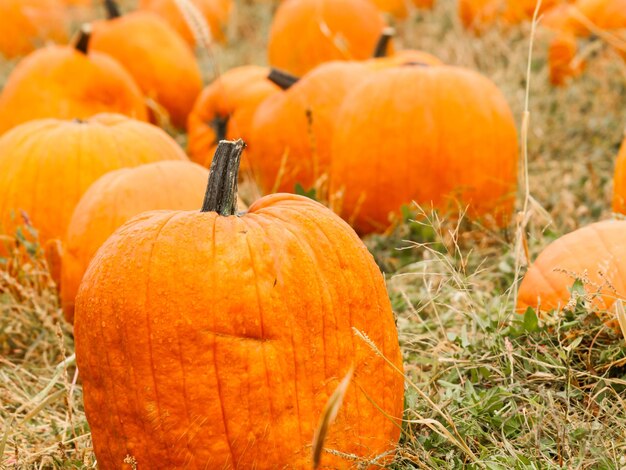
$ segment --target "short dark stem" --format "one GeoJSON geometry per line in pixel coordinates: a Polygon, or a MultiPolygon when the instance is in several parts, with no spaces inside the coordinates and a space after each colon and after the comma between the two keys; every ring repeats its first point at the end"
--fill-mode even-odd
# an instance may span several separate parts
{"type": "Polygon", "coordinates": [[[240,138],[238,141],[230,141],[224,140],[220,141],[217,148],[211,164],[207,188],[201,212],[216,212],[223,216],[235,215],[237,211],[237,182],[241,155],[246,145],[240,138]]]}
{"type": "Polygon", "coordinates": [[[382,32],[375,47],[373,54],[373,58],[382,58],[388,56],[388,51],[391,40],[395,35],[396,33],[395,29],[391,27],[386,27],[382,32]]]}
{"type": "Polygon", "coordinates": [[[87,24],[83,24],[80,29],[80,30],[77,34],[76,38],[74,42],[74,49],[84,54],[87,54],[91,37],[92,30],[91,25],[87,24]]]}
{"type": "Polygon", "coordinates": [[[212,120],[208,123],[214,132],[216,136],[214,144],[220,144],[218,143],[226,138],[228,128],[229,116],[226,116],[217,116],[212,120]]]}
{"type": "Polygon", "coordinates": [[[284,71],[272,68],[267,78],[282,89],[285,90],[289,89],[292,86],[299,80],[299,78],[284,71]]]}
{"type": "Polygon", "coordinates": [[[121,16],[121,12],[119,6],[116,2],[115,0],[104,0],[104,5],[107,12],[107,18],[109,19],[113,19],[117,18],[121,16]]]}

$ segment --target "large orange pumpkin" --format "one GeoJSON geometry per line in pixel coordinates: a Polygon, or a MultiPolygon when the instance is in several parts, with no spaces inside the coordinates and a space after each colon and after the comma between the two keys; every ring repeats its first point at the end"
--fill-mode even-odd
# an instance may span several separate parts
{"type": "Polygon", "coordinates": [[[279,7],[272,22],[268,46],[269,62],[271,66],[291,73],[297,76],[301,76],[321,63],[336,60],[359,60],[369,58],[385,25],[381,15],[375,6],[367,0],[286,0],[279,7]]]}
{"type": "Polygon", "coordinates": [[[104,112],[118,113],[143,120],[147,120],[147,112],[142,93],[130,74],[116,61],[107,55],[96,52],[86,52],[88,46],[89,34],[82,35],[76,46],[51,46],[34,52],[22,60],[11,73],[0,95],[0,135],[18,124],[41,118],[82,119],[104,112]]]}
{"type": "Polygon", "coordinates": [[[619,151],[615,165],[615,169],[613,181],[613,192],[612,207],[614,212],[626,214],[626,136],[621,145],[620,151],[619,151]]]}
{"type": "MultiPolygon", "coordinates": [[[[190,0],[191,2],[206,21],[210,29],[210,33],[215,40],[222,42],[226,39],[225,31],[234,7],[233,0],[190,0]]],[[[193,33],[178,6],[176,0],[139,0],[139,9],[151,11],[161,16],[166,21],[182,36],[189,45],[195,46],[196,39],[193,33]]]]}
{"type": "MultiPolygon", "coordinates": [[[[191,210],[197,207],[201,199],[201,195],[207,183],[209,173],[206,168],[191,162],[174,160],[151,163],[109,172],[92,184],[82,197],[76,207],[69,223],[63,249],[61,284],[61,303],[67,320],[73,322],[75,296],[84,273],[97,250],[115,230],[136,215],[146,211],[163,209],[178,210],[191,210]]],[[[243,210],[243,204],[240,200],[239,205],[243,210]]]]}
{"type": "Polygon", "coordinates": [[[318,179],[328,173],[331,157],[331,139],[336,122],[336,115],[346,94],[357,84],[372,73],[364,63],[337,61],[323,64],[316,68],[283,92],[270,96],[258,108],[253,119],[251,138],[252,145],[248,154],[251,169],[261,188],[266,193],[277,191],[284,192],[293,192],[297,183],[306,188],[313,187],[318,179]]]}
{"type": "Polygon", "coordinates": [[[67,41],[66,26],[63,7],[58,0],[1,0],[0,5],[0,56],[11,58],[27,54],[49,40],[60,42],[67,41]]]}
{"type": "Polygon", "coordinates": [[[616,221],[612,220],[595,223],[581,228],[561,237],[546,247],[532,264],[524,277],[519,289],[517,308],[519,312],[524,312],[529,306],[541,312],[565,308],[571,297],[570,289],[576,279],[583,277],[585,290],[593,297],[593,305],[599,310],[609,309],[617,298],[626,299],[626,221],[616,221]]]}
{"type": "Polygon", "coordinates": [[[335,119],[337,123],[333,137],[330,179],[332,194],[341,200],[341,213],[362,233],[385,229],[390,223],[390,214],[398,213],[402,205],[413,202],[444,211],[455,211],[469,204],[469,216],[505,225],[513,211],[517,179],[517,137],[513,116],[503,94],[489,79],[471,70],[444,65],[435,67],[423,66],[396,67],[381,71],[359,84],[345,99],[335,119]]]}
{"type": "MultiPolygon", "coordinates": [[[[267,78],[270,69],[258,66],[251,65],[234,68],[224,73],[204,89],[196,101],[188,119],[188,153],[193,160],[209,168],[219,140],[225,139],[232,140],[240,138],[250,145],[250,134],[254,113],[261,102],[270,95],[277,92],[279,88],[267,78]]],[[[241,171],[247,171],[249,167],[245,152],[242,160],[241,171]]]]}
{"type": "Polygon", "coordinates": [[[183,151],[166,133],[157,127],[121,116],[103,114],[86,121],[66,121],[51,119],[33,121],[17,127],[0,137],[0,233],[12,236],[22,220],[20,213],[24,211],[39,233],[39,238],[42,243],[52,239],[63,239],[73,210],[83,194],[93,182],[108,171],[161,160],[188,160],[183,151]]]}
{"type": "MultiPolygon", "coordinates": [[[[255,202],[246,214],[234,215],[239,143],[227,143],[217,149],[203,211],[158,211],[141,214],[117,230],[99,250],[84,276],[77,296],[75,326],[76,355],[83,382],[84,402],[100,469],[130,468],[129,459],[140,469],[207,468],[271,469],[312,467],[311,444],[325,405],[341,379],[353,367],[354,373],[341,408],[325,442],[325,448],[367,459],[395,449],[400,433],[399,421],[403,410],[403,377],[353,331],[362,331],[398,369],[403,368],[394,321],[382,276],[369,252],[349,226],[321,204],[297,195],[275,194],[255,202]]],[[[324,452],[321,468],[353,468],[356,461],[324,452]]]]}
{"type": "Polygon", "coordinates": [[[185,127],[187,118],[195,100],[202,88],[202,79],[200,69],[192,51],[179,34],[157,15],[153,13],[139,11],[95,23],[91,43],[91,50],[102,52],[114,58],[128,70],[146,97],[151,98],[165,109],[174,125],[181,128],[185,127]]]}

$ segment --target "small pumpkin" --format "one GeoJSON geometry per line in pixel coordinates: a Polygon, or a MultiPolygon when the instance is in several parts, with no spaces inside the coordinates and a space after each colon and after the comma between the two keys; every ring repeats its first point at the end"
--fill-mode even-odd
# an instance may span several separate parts
{"type": "MultiPolygon", "coordinates": [[[[234,10],[234,4],[233,0],[189,0],[208,24],[212,38],[219,42],[224,42],[226,38],[225,30],[227,25],[234,10]]],[[[176,0],[139,0],[139,9],[153,12],[157,14],[167,22],[171,27],[177,31],[190,46],[196,46],[196,39],[185,18],[178,7],[176,0]]]]}
{"type": "Polygon", "coordinates": [[[28,54],[48,41],[63,42],[67,40],[66,27],[63,6],[58,0],[1,0],[0,5],[0,57],[13,58],[28,54]]]}
{"type": "MultiPolygon", "coordinates": [[[[537,0],[459,0],[458,5],[458,11],[462,24],[467,28],[478,32],[492,26],[498,22],[505,24],[515,24],[523,21],[532,19],[537,4],[537,0]]],[[[540,14],[563,2],[565,0],[542,0],[540,8],[540,14]]]]}
{"type": "Polygon", "coordinates": [[[147,120],[147,112],[142,93],[130,74],[116,61],[107,55],[93,51],[88,51],[90,31],[83,30],[74,46],[51,46],[36,51],[24,58],[10,74],[0,96],[0,135],[10,129],[24,122],[42,118],[81,119],[105,112],[119,113],[141,120],[147,120]]]}
{"type": "Polygon", "coordinates": [[[320,63],[338,60],[363,60],[369,58],[385,25],[380,12],[369,0],[286,0],[278,7],[271,26],[268,47],[269,62],[271,66],[285,71],[297,76],[302,76],[320,63]]]}
{"type": "Polygon", "coordinates": [[[115,59],[129,71],[145,96],[153,100],[166,110],[172,123],[177,127],[184,128],[189,113],[195,100],[202,88],[202,79],[199,66],[192,51],[179,34],[155,13],[139,11],[120,16],[119,7],[109,0],[109,20],[94,23],[90,50],[107,54],[115,59]]]}
{"type": "Polygon", "coordinates": [[[523,313],[529,306],[539,312],[548,312],[555,309],[563,309],[569,302],[572,295],[569,290],[577,278],[585,278],[584,289],[593,297],[592,304],[600,311],[609,310],[616,299],[625,299],[626,291],[626,221],[609,220],[588,225],[558,238],[543,250],[527,271],[519,288],[518,294],[517,311],[523,313]]]}
{"type": "MultiPolygon", "coordinates": [[[[61,270],[60,295],[65,317],[69,322],[73,322],[75,297],[81,280],[88,265],[98,249],[115,230],[136,215],[149,210],[191,210],[197,207],[202,193],[207,184],[209,172],[203,167],[194,163],[181,160],[155,162],[108,172],[91,185],[81,198],[72,215],[65,238],[61,270]]],[[[239,208],[245,209],[243,202],[238,201],[239,208]]]]}
{"type": "Polygon", "coordinates": [[[614,212],[626,214],[626,136],[625,136],[618,154],[615,164],[615,168],[613,182],[613,190],[612,207],[614,212]]]}
{"type": "MultiPolygon", "coordinates": [[[[569,78],[580,75],[584,70],[586,63],[577,57],[579,39],[586,38],[601,31],[607,31],[626,40],[626,35],[621,32],[626,29],[626,0],[579,0],[570,5],[561,5],[552,9],[546,13],[546,19],[542,24],[554,34],[549,46],[550,79],[554,85],[564,85],[569,78]]],[[[626,60],[626,51],[616,47],[617,52],[626,60]]]]}
{"type": "Polygon", "coordinates": [[[155,126],[118,115],[102,114],[85,121],[48,119],[31,121],[15,128],[0,137],[0,232],[13,237],[17,226],[21,225],[21,212],[25,213],[39,233],[39,241],[43,244],[52,239],[63,240],[72,212],[83,194],[93,182],[108,171],[161,160],[188,160],[183,150],[163,131],[155,126]]]}
{"type": "Polygon", "coordinates": [[[385,28],[381,34],[374,50],[372,59],[367,61],[367,65],[374,70],[378,70],[396,66],[402,66],[414,64],[429,65],[443,65],[442,61],[433,55],[424,51],[412,49],[407,49],[395,50],[390,47],[392,39],[396,33],[395,28],[385,28]]]}
{"type": "MultiPolygon", "coordinates": [[[[100,469],[121,469],[130,456],[139,468],[160,469],[184,468],[195,465],[207,468],[312,468],[311,443],[324,407],[340,380],[353,367],[353,377],[335,421],[329,429],[324,448],[366,459],[388,452],[388,462],[398,442],[403,405],[403,384],[401,356],[393,316],[382,275],[363,243],[349,226],[321,204],[299,195],[276,194],[260,199],[244,214],[235,215],[237,170],[243,142],[225,142],[217,148],[202,211],[157,211],[140,214],[116,231],[99,250],[85,274],[77,296],[75,326],[76,355],[83,383],[84,404],[100,469]],[[367,335],[393,367],[355,334],[355,329],[367,335]]],[[[352,468],[355,461],[332,453],[322,454],[322,468],[352,468]]]]}
{"type": "MultiPolygon", "coordinates": [[[[209,167],[219,141],[224,139],[233,140],[239,138],[243,139],[247,144],[251,145],[250,136],[253,116],[260,103],[272,94],[279,91],[279,87],[268,79],[269,69],[258,66],[251,65],[233,68],[224,73],[205,88],[197,99],[188,119],[188,152],[192,160],[209,167]]],[[[241,171],[245,172],[249,171],[248,158],[242,158],[241,171]]]]}
{"type": "Polygon", "coordinates": [[[372,73],[364,63],[336,61],[323,64],[317,67],[283,92],[271,95],[257,108],[252,125],[251,140],[252,144],[248,155],[252,172],[264,193],[277,192],[294,192],[297,183],[308,189],[315,185],[318,179],[328,173],[331,159],[331,139],[336,121],[336,115],[344,98],[354,86],[372,73]]]}
{"type": "Polygon", "coordinates": [[[470,217],[483,219],[485,223],[506,224],[513,212],[517,179],[518,150],[516,129],[512,113],[502,93],[489,79],[472,70],[443,65],[394,67],[380,71],[358,84],[345,98],[337,114],[331,149],[330,190],[341,213],[361,233],[384,230],[390,225],[390,214],[397,214],[402,205],[413,202],[453,214],[468,204],[470,217]]]}

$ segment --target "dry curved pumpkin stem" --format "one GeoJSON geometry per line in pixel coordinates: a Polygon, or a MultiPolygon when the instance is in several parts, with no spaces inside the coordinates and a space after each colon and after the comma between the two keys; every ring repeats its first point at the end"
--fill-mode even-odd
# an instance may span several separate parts
{"type": "Polygon", "coordinates": [[[211,165],[207,188],[201,212],[216,212],[223,216],[235,215],[237,211],[237,184],[241,155],[246,145],[240,138],[236,141],[230,141],[224,140],[220,141],[217,148],[211,165]]]}
{"type": "Polygon", "coordinates": [[[73,42],[73,46],[75,50],[84,54],[87,54],[88,50],[92,32],[92,28],[90,24],[83,24],[80,29],[75,38],[73,42]]]}
{"type": "Polygon", "coordinates": [[[372,57],[375,58],[380,58],[387,57],[389,52],[389,45],[396,33],[395,28],[391,27],[386,27],[382,32],[374,49],[372,57]]]}

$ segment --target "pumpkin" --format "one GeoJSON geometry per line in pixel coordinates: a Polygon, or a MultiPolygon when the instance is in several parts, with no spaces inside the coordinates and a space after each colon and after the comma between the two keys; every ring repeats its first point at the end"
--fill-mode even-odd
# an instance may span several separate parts
{"type": "MultiPolygon", "coordinates": [[[[68,321],[73,322],[75,296],[84,272],[97,250],[115,230],[136,215],[146,211],[163,209],[178,210],[191,210],[198,206],[203,189],[206,187],[209,171],[203,167],[192,162],[174,160],[156,162],[108,172],[91,185],[81,198],[72,215],[65,239],[61,271],[60,294],[63,310],[68,321]]],[[[244,207],[240,200],[239,207],[244,207]]]]}
{"type": "Polygon", "coordinates": [[[614,212],[626,214],[626,136],[625,136],[620,148],[615,165],[615,169],[613,181],[613,190],[612,207],[614,212]]]}
{"type": "Polygon", "coordinates": [[[453,214],[462,206],[470,205],[468,216],[499,225],[507,224],[514,207],[517,175],[517,136],[512,113],[502,93],[490,80],[476,72],[464,68],[441,65],[436,67],[422,66],[395,67],[380,71],[356,86],[345,99],[337,115],[331,150],[330,191],[339,211],[362,233],[387,229],[390,223],[390,214],[397,214],[402,205],[413,202],[453,214]]]}
{"type": "MultiPolygon", "coordinates": [[[[459,0],[458,7],[459,15],[462,23],[466,28],[479,31],[491,26],[497,22],[501,22],[505,24],[515,24],[523,21],[532,19],[537,4],[537,0],[459,0]]],[[[541,2],[540,13],[546,11],[552,7],[560,4],[564,0],[544,0],[541,2]]]]}
{"type": "Polygon", "coordinates": [[[358,83],[371,73],[363,63],[337,61],[320,65],[284,91],[270,96],[258,107],[253,120],[251,138],[252,145],[248,153],[251,169],[261,189],[266,193],[278,191],[283,192],[294,192],[297,182],[305,188],[313,187],[319,178],[329,171],[331,156],[331,139],[336,120],[336,114],[346,94],[358,83]]]}
{"type": "MultiPolygon", "coordinates": [[[[267,78],[270,69],[258,66],[250,65],[231,69],[213,81],[209,86],[205,88],[197,99],[189,116],[188,123],[188,152],[192,160],[209,167],[219,141],[225,139],[233,140],[240,138],[250,145],[250,134],[254,113],[261,102],[270,95],[277,92],[280,88],[267,78]]],[[[249,172],[248,158],[242,158],[241,172],[249,172]]]]}
{"type": "Polygon", "coordinates": [[[0,5],[0,55],[11,58],[27,54],[34,50],[39,46],[50,40],[60,42],[67,41],[65,21],[63,7],[58,0],[1,0],[0,5]]]}
{"type": "Polygon", "coordinates": [[[380,10],[393,16],[399,19],[405,19],[408,15],[412,8],[432,8],[435,0],[371,0],[380,10]]]}
{"type": "MultiPolygon", "coordinates": [[[[583,61],[577,59],[578,39],[588,37],[601,31],[607,31],[626,40],[626,35],[620,32],[626,29],[626,0],[579,0],[570,5],[563,5],[554,8],[547,13],[543,25],[554,33],[549,48],[550,79],[553,84],[560,85],[566,83],[568,78],[578,76],[583,72],[586,65],[583,61]]],[[[626,51],[616,46],[617,51],[626,61],[626,51]]]]}
{"type": "Polygon", "coordinates": [[[63,239],[72,213],[81,196],[93,182],[108,171],[161,160],[188,160],[183,150],[163,131],[157,127],[118,115],[102,114],[85,121],[68,121],[53,119],[36,120],[20,125],[0,137],[0,233],[12,236],[21,222],[20,212],[26,213],[39,234],[39,241],[43,244],[52,239],[63,239]]]}
{"type": "MultiPolygon", "coordinates": [[[[225,30],[232,14],[234,5],[232,0],[189,0],[208,24],[212,38],[222,43],[226,39],[225,30]]],[[[139,9],[154,12],[163,18],[171,27],[177,31],[190,46],[196,46],[196,39],[193,33],[178,6],[176,0],[139,0],[139,9]]]]}
{"type": "Polygon", "coordinates": [[[0,135],[20,123],[43,118],[81,119],[105,112],[119,113],[142,120],[147,120],[147,113],[142,93],[130,74],[116,61],[107,55],[97,52],[87,51],[90,34],[84,31],[74,47],[66,46],[52,46],[35,51],[22,60],[10,74],[0,96],[0,135]]]}
{"type": "MultiPolygon", "coordinates": [[[[129,455],[139,468],[165,469],[190,467],[255,469],[312,468],[311,441],[325,405],[342,377],[354,366],[353,379],[325,442],[325,448],[367,459],[393,450],[398,442],[403,405],[403,377],[354,333],[354,329],[364,332],[396,369],[402,368],[397,332],[382,276],[369,252],[349,226],[321,204],[298,195],[275,194],[256,201],[245,214],[235,215],[237,170],[243,142],[222,142],[213,160],[206,198],[201,211],[155,211],[138,215],[115,232],[101,247],[86,272],[77,295],[75,325],[76,356],[83,383],[84,404],[100,469],[123,469],[129,455]]],[[[351,468],[355,462],[327,452],[322,457],[323,468],[351,468]]]]}
{"type": "Polygon", "coordinates": [[[588,225],[563,236],[548,245],[531,265],[524,277],[518,292],[517,311],[523,313],[529,306],[539,312],[548,312],[554,309],[563,309],[571,299],[570,289],[576,278],[585,278],[584,288],[593,298],[592,303],[597,310],[609,310],[617,297],[623,299],[626,292],[626,221],[609,220],[588,225]]]}
{"type": "Polygon", "coordinates": [[[153,13],[140,11],[117,17],[117,11],[111,8],[109,20],[95,23],[91,42],[91,50],[104,53],[114,58],[129,71],[145,96],[152,99],[166,110],[172,123],[179,128],[185,128],[187,118],[195,100],[202,88],[202,79],[200,69],[192,51],[179,34],[157,15],[153,13]]]}
{"type": "Polygon", "coordinates": [[[337,60],[362,60],[370,57],[385,24],[379,11],[369,0],[286,0],[278,7],[271,26],[268,47],[269,65],[300,77],[320,63],[337,60]]]}

